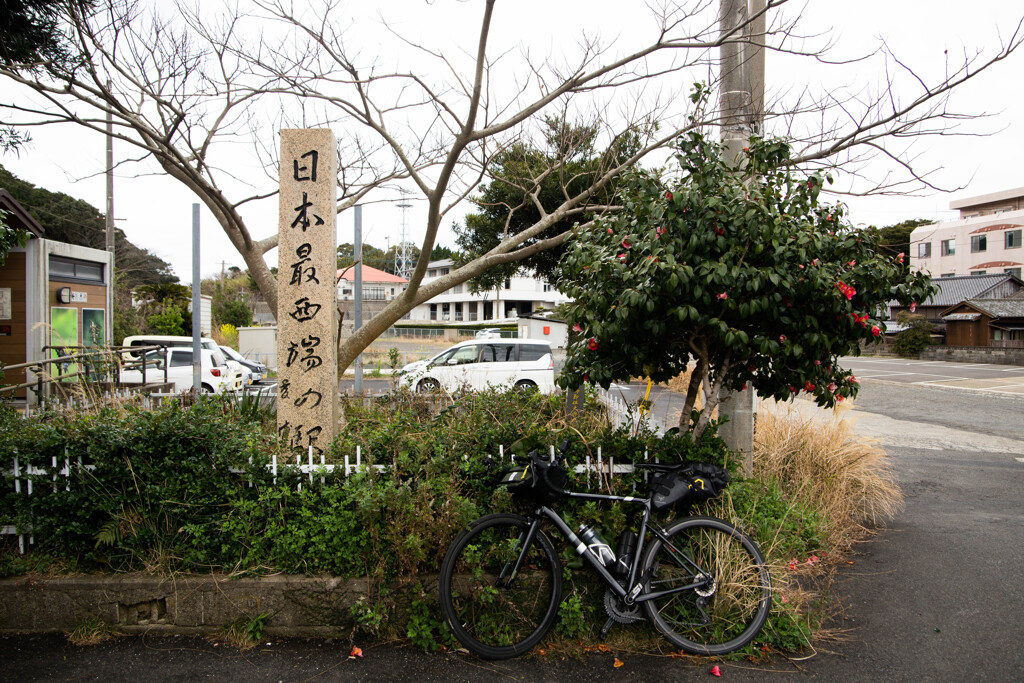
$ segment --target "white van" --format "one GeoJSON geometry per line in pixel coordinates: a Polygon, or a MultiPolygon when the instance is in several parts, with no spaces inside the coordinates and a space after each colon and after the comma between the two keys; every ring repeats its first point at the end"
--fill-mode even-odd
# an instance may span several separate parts
{"type": "Polygon", "coordinates": [[[476,390],[492,387],[536,388],[543,393],[551,393],[555,390],[553,357],[550,345],[547,341],[522,339],[476,339],[457,344],[430,359],[409,364],[401,370],[399,381],[407,387],[420,391],[442,389],[451,392],[461,388],[476,390]]]}
{"type": "MultiPolygon", "coordinates": [[[[121,370],[120,379],[122,384],[140,384],[144,382],[162,382],[166,373],[167,381],[173,385],[172,392],[177,393],[193,388],[193,352],[192,348],[171,347],[164,350],[158,349],[147,352],[139,363],[121,370]],[[143,375],[143,363],[146,367],[143,375]]],[[[219,352],[214,352],[202,347],[201,352],[201,390],[206,393],[222,393],[226,391],[239,391],[242,387],[242,374],[229,367],[228,362],[219,352]]]]}
{"type": "MultiPolygon", "coordinates": [[[[168,347],[183,347],[192,348],[192,337],[188,336],[153,335],[134,335],[123,338],[122,347],[146,347],[160,345],[168,347]]],[[[219,345],[212,339],[200,337],[200,348],[220,353],[219,345]]],[[[141,352],[137,353],[128,352],[132,357],[137,359],[141,356],[141,352]]]]}
{"type": "MultiPolygon", "coordinates": [[[[134,335],[123,338],[122,347],[149,347],[162,345],[168,348],[187,348],[190,352],[189,358],[191,359],[192,337],[188,336],[154,335],[134,335]]],[[[226,359],[227,370],[225,379],[222,383],[227,385],[228,390],[234,390],[236,384],[246,385],[246,371],[237,361],[226,359]]],[[[218,358],[225,360],[219,346],[213,339],[200,337],[200,348],[204,360],[206,351],[216,354],[218,358]]],[[[127,356],[134,360],[140,359],[145,351],[134,352],[128,351],[127,356]]],[[[189,366],[192,360],[188,360],[189,366]]]]}

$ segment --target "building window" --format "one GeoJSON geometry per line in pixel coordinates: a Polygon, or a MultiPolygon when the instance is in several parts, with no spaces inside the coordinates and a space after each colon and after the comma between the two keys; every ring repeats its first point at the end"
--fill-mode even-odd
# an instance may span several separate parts
{"type": "Polygon", "coordinates": [[[1022,272],[1022,268],[1018,267],[1016,268],[1012,268],[1004,269],[1004,273],[1010,274],[1019,279],[1021,278],[1022,272]]]}
{"type": "Polygon", "coordinates": [[[430,320],[435,321],[437,320],[437,304],[430,304],[429,317],[430,320]]]}
{"type": "Polygon", "coordinates": [[[942,240],[940,244],[940,250],[941,256],[947,256],[955,254],[955,239],[950,239],[946,240],[942,240]]]}
{"type": "Polygon", "coordinates": [[[975,235],[971,237],[971,253],[983,252],[987,250],[987,235],[975,235]]]}
{"type": "Polygon", "coordinates": [[[101,283],[104,281],[102,264],[81,261],[53,256],[49,257],[49,273],[51,278],[64,279],[70,279],[101,283]]]}
{"type": "Polygon", "coordinates": [[[969,272],[972,275],[983,275],[987,274],[987,270],[973,270],[969,272]]]}
{"type": "Polygon", "coordinates": [[[949,272],[951,273],[943,273],[938,277],[942,278],[955,277],[957,273],[953,272],[949,272]]]}
{"type": "Polygon", "coordinates": [[[919,243],[918,256],[920,258],[930,258],[931,252],[931,243],[929,242],[919,243]]]}
{"type": "Polygon", "coordinates": [[[429,269],[427,272],[427,276],[430,277],[436,277],[437,275],[437,270],[435,269],[429,269]]]}
{"type": "Polygon", "coordinates": [[[505,290],[511,289],[511,280],[510,278],[506,278],[504,285],[505,290]]]}
{"type": "Polygon", "coordinates": [[[363,300],[372,301],[382,301],[386,299],[385,292],[385,288],[381,286],[364,287],[363,288],[363,300]]]}
{"type": "Polygon", "coordinates": [[[543,292],[551,292],[553,288],[553,286],[549,283],[544,281],[543,286],[543,292]]]}
{"type": "Polygon", "coordinates": [[[1009,249],[1012,248],[1018,248],[1022,246],[1022,232],[1021,228],[1016,230],[1007,231],[1004,233],[1005,237],[1005,248],[1009,249]]]}

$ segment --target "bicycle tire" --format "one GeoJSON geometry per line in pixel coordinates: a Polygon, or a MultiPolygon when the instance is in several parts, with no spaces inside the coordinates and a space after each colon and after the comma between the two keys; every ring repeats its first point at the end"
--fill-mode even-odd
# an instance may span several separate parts
{"type": "Polygon", "coordinates": [[[497,586],[496,581],[507,563],[515,560],[530,523],[525,517],[511,514],[494,514],[480,518],[454,540],[447,551],[441,568],[439,580],[439,597],[442,614],[453,634],[470,652],[484,659],[505,659],[523,654],[539,643],[554,623],[561,599],[561,568],[557,553],[550,539],[540,529],[528,548],[526,560],[511,586],[497,586]]]}
{"type": "Polygon", "coordinates": [[[755,541],[728,522],[713,517],[690,517],[672,522],[667,528],[668,544],[655,536],[643,558],[644,593],[656,592],[677,585],[704,582],[694,589],[642,602],[648,618],[665,638],[687,653],[712,656],[726,654],[746,646],[758,635],[767,620],[771,602],[771,587],[769,573],[763,556],[755,541]]]}

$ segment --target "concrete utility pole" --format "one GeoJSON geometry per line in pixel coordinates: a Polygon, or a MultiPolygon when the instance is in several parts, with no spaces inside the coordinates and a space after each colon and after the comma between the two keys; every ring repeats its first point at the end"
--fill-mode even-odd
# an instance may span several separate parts
{"type": "MultiPolygon", "coordinates": [[[[113,176],[113,151],[112,147],[113,133],[112,113],[108,107],[106,115],[106,209],[105,226],[106,230],[105,241],[105,250],[111,253],[115,253],[115,231],[113,197],[114,193],[113,176]]],[[[113,287],[112,273],[110,281],[113,287]]],[[[109,80],[106,87],[110,88],[109,80]]]]}
{"type": "MultiPolygon", "coordinates": [[[[763,45],[766,24],[764,14],[765,0],[720,0],[720,36],[734,40],[721,45],[720,109],[722,120],[722,141],[725,147],[727,160],[735,166],[743,159],[743,150],[752,134],[761,132],[764,110],[764,56],[763,45]]],[[[726,393],[719,406],[720,417],[727,417],[728,421],[718,430],[727,446],[743,456],[745,474],[752,473],[753,461],[754,393],[751,388],[743,391],[726,393]]]]}

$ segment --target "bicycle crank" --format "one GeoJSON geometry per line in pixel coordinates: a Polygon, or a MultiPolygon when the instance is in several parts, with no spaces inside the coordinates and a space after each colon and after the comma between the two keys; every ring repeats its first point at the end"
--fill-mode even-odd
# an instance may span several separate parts
{"type": "Polygon", "coordinates": [[[623,624],[633,623],[643,619],[641,613],[639,604],[635,603],[627,606],[610,588],[605,590],[604,599],[605,609],[611,620],[623,624]]]}

